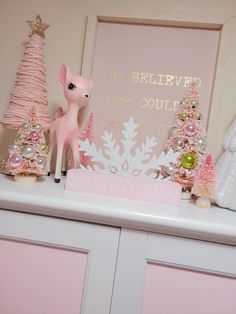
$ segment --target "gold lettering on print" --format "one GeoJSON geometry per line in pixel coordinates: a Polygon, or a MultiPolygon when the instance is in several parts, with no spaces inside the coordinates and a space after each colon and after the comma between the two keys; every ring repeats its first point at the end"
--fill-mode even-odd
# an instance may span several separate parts
{"type": "Polygon", "coordinates": [[[109,121],[107,124],[108,130],[120,130],[121,128],[121,123],[119,122],[113,121],[109,121]]]}
{"type": "Polygon", "coordinates": [[[156,127],[157,133],[164,133],[162,132],[166,133],[171,127],[171,126],[172,125],[168,124],[159,123],[159,125],[158,123],[156,127]]]}
{"type": "Polygon", "coordinates": [[[154,77],[155,75],[154,74],[150,74],[149,84],[156,84],[156,81],[154,77]]]}
{"type": "Polygon", "coordinates": [[[128,97],[124,97],[118,96],[120,97],[116,97],[112,99],[112,104],[115,105],[130,105],[128,104],[132,103],[132,98],[128,97]]]}
{"type": "Polygon", "coordinates": [[[139,73],[137,72],[132,72],[131,81],[131,82],[135,83],[139,83],[139,73]]]}
{"type": "MultiPolygon", "coordinates": [[[[155,125],[151,125],[144,123],[139,123],[137,129],[138,133],[141,134],[145,133],[150,132],[151,129],[155,134],[160,133],[168,133],[169,129],[173,126],[171,124],[159,123],[155,125]]],[[[107,129],[110,131],[114,131],[118,130],[119,131],[123,128],[123,124],[121,122],[115,121],[108,121],[107,125],[107,129]]]]}
{"type": "Polygon", "coordinates": [[[123,73],[115,71],[113,72],[111,72],[107,74],[107,79],[110,80],[114,80],[114,81],[123,79],[124,77],[123,73]]]}
{"type": "Polygon", "coordinates": [[[159,74],[158,73],[158,77],[156,83],[157,85],[161,85],[161,86],[165,85],[165,76],[167,75],[159,74]]]}
{"type": "Polygon", "coordinates": [[[190,77],[184,77],[184,82],[183,86],[185,87],[189,87],[192,82],[192,78],[190,77]]]}
{"type": "Polygon", "coordinates": [[[201,79],[198,77],[193,77],[193,81],[195,84],[198,89],[201,85],[201,79]]]}
{"type": "Polygon", "coordinates": [[[175,85],[178,86],[179,86],[183,78],[182,76],[177,77],[179,76],[175,76],[174,81],[175,79],[175,85]]]}
{"type": "Polygon", "coordinates": [[[180,101],[174,100],[173,103],[173,111],[175,112],[177,109],[179,105],[180,101]]]}
{"type": "Polygon", "coordinates": [[[172,105],[170,101],[171,100],[168,100],[165,102],[165,106],[164,110],[167,111],[172,111],[173,109],[172,105]]]}
{"type": "Polygon", "coordinates": [[[142,133],[146,133],[147,131],[150,127],[148,124],[140,123],[139,122],[137,129],[137,130],[139,134],[142,133]]]}
{"type": "Polygon", "coordinates": [[[143,83],[148,83],[149,81],[149,73],[140,73],[140,82],[143,83]]]}
{"type": "Polygon", "coordinates": [[[191,83],[195,82],[197,88],[200,87],[201,83],[201,79],[197,77],[185,76],[178,76],[170,74],[158,74],[142,72],[132,72],[131,75],[131,79],[130,79],[132,83],[145,84],[157,85],[162,86],[175,86],[188,87],[192,84],[191,83]]]}
{"type": "Polygon", "coordinates": [[[179,103],[180,102],[176,100],[172,101],[167,99],[158,99],[154,98],[142,97],[141,99],[140,97],[139,104],[140,108],[144,109],[155,110],[171,111],[175,112],[177,109],[179,103]]]}
{"type": "Polygon", "coordinates": [[[166,80],[165,85],[168,86],[173,86],[174,82],[174,76],[172,75],[166,75],[166,80]]]}

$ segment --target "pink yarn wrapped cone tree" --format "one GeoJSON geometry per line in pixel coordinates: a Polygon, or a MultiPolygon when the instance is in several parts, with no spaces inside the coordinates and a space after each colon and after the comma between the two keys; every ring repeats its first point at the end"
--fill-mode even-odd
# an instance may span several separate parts
{"type": "Polygon", "coordinates": [[[43,40],[45,37],[44,32],[48,27],[48,25],[42,22],[39,14],[34,21],[27,21],[31,28],[30,39],[27,43],[23,57],[17,72],[17,76],[8,107],[5,112],[1,121],[2,127],[15,129],[19,128],[25,118],[27,113],[34,106],[36,107],[39,121],[42,126],[43,130],[49,129],[50,120],[47,108],[47,99],[46,78],[43,54],[43,40]]]}

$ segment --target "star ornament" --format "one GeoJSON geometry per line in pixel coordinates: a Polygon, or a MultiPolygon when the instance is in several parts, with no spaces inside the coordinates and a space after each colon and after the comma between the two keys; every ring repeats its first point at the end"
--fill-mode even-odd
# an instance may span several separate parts
{"type": "Polygon", "coordinates": [[[34,34],[36,34],[40,36],[41,38],[45,39],[45,30],[50,26],[45,23],[42,23],[41,19],[39,15],[37,15],[36,19],[33,21],[26,20],[31,29],[31,33],[30,31],[29,36],[30,37],[34,34]]]}

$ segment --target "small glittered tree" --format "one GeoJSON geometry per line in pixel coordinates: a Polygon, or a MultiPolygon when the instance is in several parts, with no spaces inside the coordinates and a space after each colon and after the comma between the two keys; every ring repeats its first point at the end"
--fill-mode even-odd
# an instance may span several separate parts
{"type": "Polygon", "coordinates": [[[210,208],[211,201],[210,200],[214,197],[215,193],[215,186],[216,178],[214,165],[213,160],[211,154],[208,154],[198,168],[197,176],[196,176],[193,187],[192,192],[198,197],[196,201],[196,205],[199,207],[208,208],[210,208]]]}
{"type": "MultiPolygon", "coordinates": [[[[90,144],[94,142],[95,142],[95,133],[94,118],[94,114],[95,113],[91,112],[85,125],[81,133],[80,140],[84,140],[88,139],[90,143],[90,144]]],[[[91,166],[92,164],[91,158],[90,156],[86,156],[82,150],[80,153],[81,165],[85,166],[83,167],[91,166]]]]}
{"type": "Polygon", "coordinates": [[[27,43],[23,57],[18,70],[15,84],[11,94],[10,102],[0,122],[1,122],[2,126],[6,128],[18,129],[23,122],[28,111],[34,106],[37,108],[38,118],[43,129],[46,130],[49,128],[50,120],[47,108],[47,100],[46,77],[43,54],[43,41],[45,37],[44,33],[48,26],[48,25],[42,22],[39,14],[34,21],[27,21],[27,22],[31,28],[31,32],[29,35],[30,39],[27,43]]]}
{"type": "Polygon", "coordinates": [[[10,174],[14,175],[16,180],[27,181],[25,180],[35,181],[38,176],[42,176],[47,174],[47,155],[49,151],[49,147],[46,143],[42,126],[39,121],[35,107],[33,107],[27,114],[25,119],[23,123],[20,127],[17,134],[14,144],[10,145],[9,150],[9,156],[7,162],[7,168],[10,174]]]}
{"type": "Polygon", "coordinates": [[[175,115],[173,126],[170,130],[168,139],[165,150],[167,152],[171,150],[175,152],[179,152],[179,156],[176,161],[177,162],[170,165],[171,170],[170,174],[173,181],[180,183],[182,186],[183,192],[187,192],[186,195],[190,195],[191,190],[193,186],[198,164],[200,163],[206,146],[206,131],[202,124],[202,116],[199,109],[200,109],[199,98],[195,84],[193,83],[188,91],[187,95],[182,100],[175,115]]]}

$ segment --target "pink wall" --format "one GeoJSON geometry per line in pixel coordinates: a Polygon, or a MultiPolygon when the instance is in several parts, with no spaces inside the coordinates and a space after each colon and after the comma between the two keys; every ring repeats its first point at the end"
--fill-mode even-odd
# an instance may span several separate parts
{"type": "Polygon", "coordinates": [[[147,264],[142,314],[227,314],[236,314],[236,301],[235,297],[236,285],[236,280],[222,277],[179,269],[172,267],[168,267],[152,264],[147,264]]]}
{"type": "Polygon", "coordinates": [[[86,270],[87,254],[68,250],[28,244],[4,240],[0,240],[0,313],[5,314],[66,314],[76,314],[80,313],[84,282],[86,270]]]}

